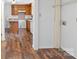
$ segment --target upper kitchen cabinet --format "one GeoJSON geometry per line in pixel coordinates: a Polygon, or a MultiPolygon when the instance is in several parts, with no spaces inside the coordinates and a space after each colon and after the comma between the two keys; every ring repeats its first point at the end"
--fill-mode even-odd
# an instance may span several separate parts
{"type": "Polygon", "coordinates": [[[31,15],[32,11],[32,4],[31,3],[29,4],[12,4],[11,7],[11,14],[14,15],[18,15],[19,10],[20,11],[24,11],[25,13],[25,15],[31,15]]]}

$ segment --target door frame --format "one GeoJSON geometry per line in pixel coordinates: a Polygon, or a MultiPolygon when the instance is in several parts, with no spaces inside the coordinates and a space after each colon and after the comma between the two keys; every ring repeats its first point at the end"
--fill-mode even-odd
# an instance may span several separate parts
{"type": "MultiPolygon", "coordinates": [[[[60,48],[61,44],[60,43],[61,39],[60,41],[61,37],[61,21],[60,23],[61,19],[61,13],[60,15],[61,11],[61,7],[60,3],[61,5],[61,0],[55,0],[55,6],[54,4],[55,12],[54,23],[53,27],[54,25],[53,35],[54,33],[54,39],[53,37],[54,41],[54,48],[60,48]]],[[[32,2],[32,10],[33,8],[32,12],[33,18],[32,23],[33,21],[32,26],[33,24],[32,28],[33,38],[33,43],[32,47],[36,50],[40,49],[39,48],[39,30],[38,32],[39,28],[38,25],[39,25],[38,21],[39,23],[39,0],[32,0],[33,4],[32,2]]]]}
{"type": "Polygon", "coordinates": [[[33,38],[33,42],[32,47],[36,50],[38,50],[39,46],[39,38],[38,34],[39,36],[38,29],[38,23],[39,17],[38,4],[39,6],[38,1],[40,0],[32,0],[33,4],[32,2],[32,14],[33,18],[32,23],[32,28],[33,38]]]}
{"type": "Polygon", "coordinates": [[[54,32],[53,30],[54,34],[54,47],[57,48],[61,48],[61,0],[55,0],[55,4],[54,9],[55,7],[55,12],[54,25],[54,32]]]}

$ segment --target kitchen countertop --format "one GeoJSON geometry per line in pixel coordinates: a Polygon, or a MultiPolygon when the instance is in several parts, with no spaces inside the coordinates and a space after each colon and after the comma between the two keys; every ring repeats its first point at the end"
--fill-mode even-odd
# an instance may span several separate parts
{"type": "MultiPolygon", "coordinates": [[[[17,15],[15,16],[10,15],[8,18],[14,18],[18,19],[18,16],[17,15]]],[[[25,15],[26,20],[28,18],[32,18],[32,15],[25,15]]]]}
{"type": "MultiPolygon", "coordinates": [[[[10,18],[9,16],[7,20],[10,21],[19,21],[18,18],[18,16],[10,16],[10,18]]],[[[31,19],[33,18],[29,15],[25,16],[25,19],[23,20],[28,21],[33,21],[31,19]]]]}
{"type": "MultiPolygon", "coordinates": [[[[18,16],[11,16],[6,20],[11,21],[19,21],[18,18],[18,16]]],[[[29,15],[28,14],[26,18],[26,15],[24,21],[33,21],[31,19],[33,18],[29,15]]]]}
{"type": "MultiPolygon", "coordinates": [[[[20,21],[18,20],[7,20],[10,21],[20,21]]],[[[24,20],[27,21],[33,21],[31,20],[24,20]]]]}

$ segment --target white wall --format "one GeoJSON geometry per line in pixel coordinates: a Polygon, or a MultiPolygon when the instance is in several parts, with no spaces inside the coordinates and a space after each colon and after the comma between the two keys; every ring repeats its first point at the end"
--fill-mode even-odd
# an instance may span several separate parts
{"type": "Polygon", "coordinates": [[[4,25],[5,23],[5,28],[9,28],[9,24],[7,20],[8,20],[8,19],[11,15],[11,3],[9,2],[5,2],[4,5],[4,17],[5,21],[4,25]]]}
{"type": "Polygon", "coordinates": [[[62,4],[61,13],[62,17],[61,15],[61,21],[65,21],[66,23],[65,27],[63,24],[61,27],[61,40],[62,38],[61,43],[61,47],[65,50],[70,54],[74,56],[75,58],[77,53],[76,50],[77,52],[77,23],[76,25],[77,12],[76,13],[77,9],[77,7],[76,3],[77,5],[76,0],[62,0],[62,4]]]}
{"type": "Polygon", "coordinates": [[[0,40],[4,41],[5,39],[5,25],[4,22],[5,22],[4,18],[5,20],[4,15],[4,1],[1,1],[1,16],[2,14],[1,19],[1,26],[2,24],[1,29],[2,39],[0,40]]]}
{"type": "Polygon", "coordinates": [[[53,32],[54,18],[54,10],[53,6],[55,3],[55,1],[53,0],[39,0],[39,15],[38,26],[38,30],[39,42],[38,40],[39,44],[38,43],[39,47],[40,48],[53,48],[53,32]]]}

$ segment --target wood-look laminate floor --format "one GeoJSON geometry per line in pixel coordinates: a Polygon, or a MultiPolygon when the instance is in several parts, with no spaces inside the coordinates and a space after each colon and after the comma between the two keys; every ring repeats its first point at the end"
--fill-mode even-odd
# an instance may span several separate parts
{"type": "Polygon", "coordinates": [[[32,47],[32,34],[31,33],[24,30],[22,30],[18,33],[6,32],[6,39],[3,43],[2,41],[1,50],[2,48],[1,53],[1,59],[76,59],[64,51],[62,52],[61,52],[57,49],[53,48],[45,49],[40,49],[37,51],[35,51],[32,47]]]}

